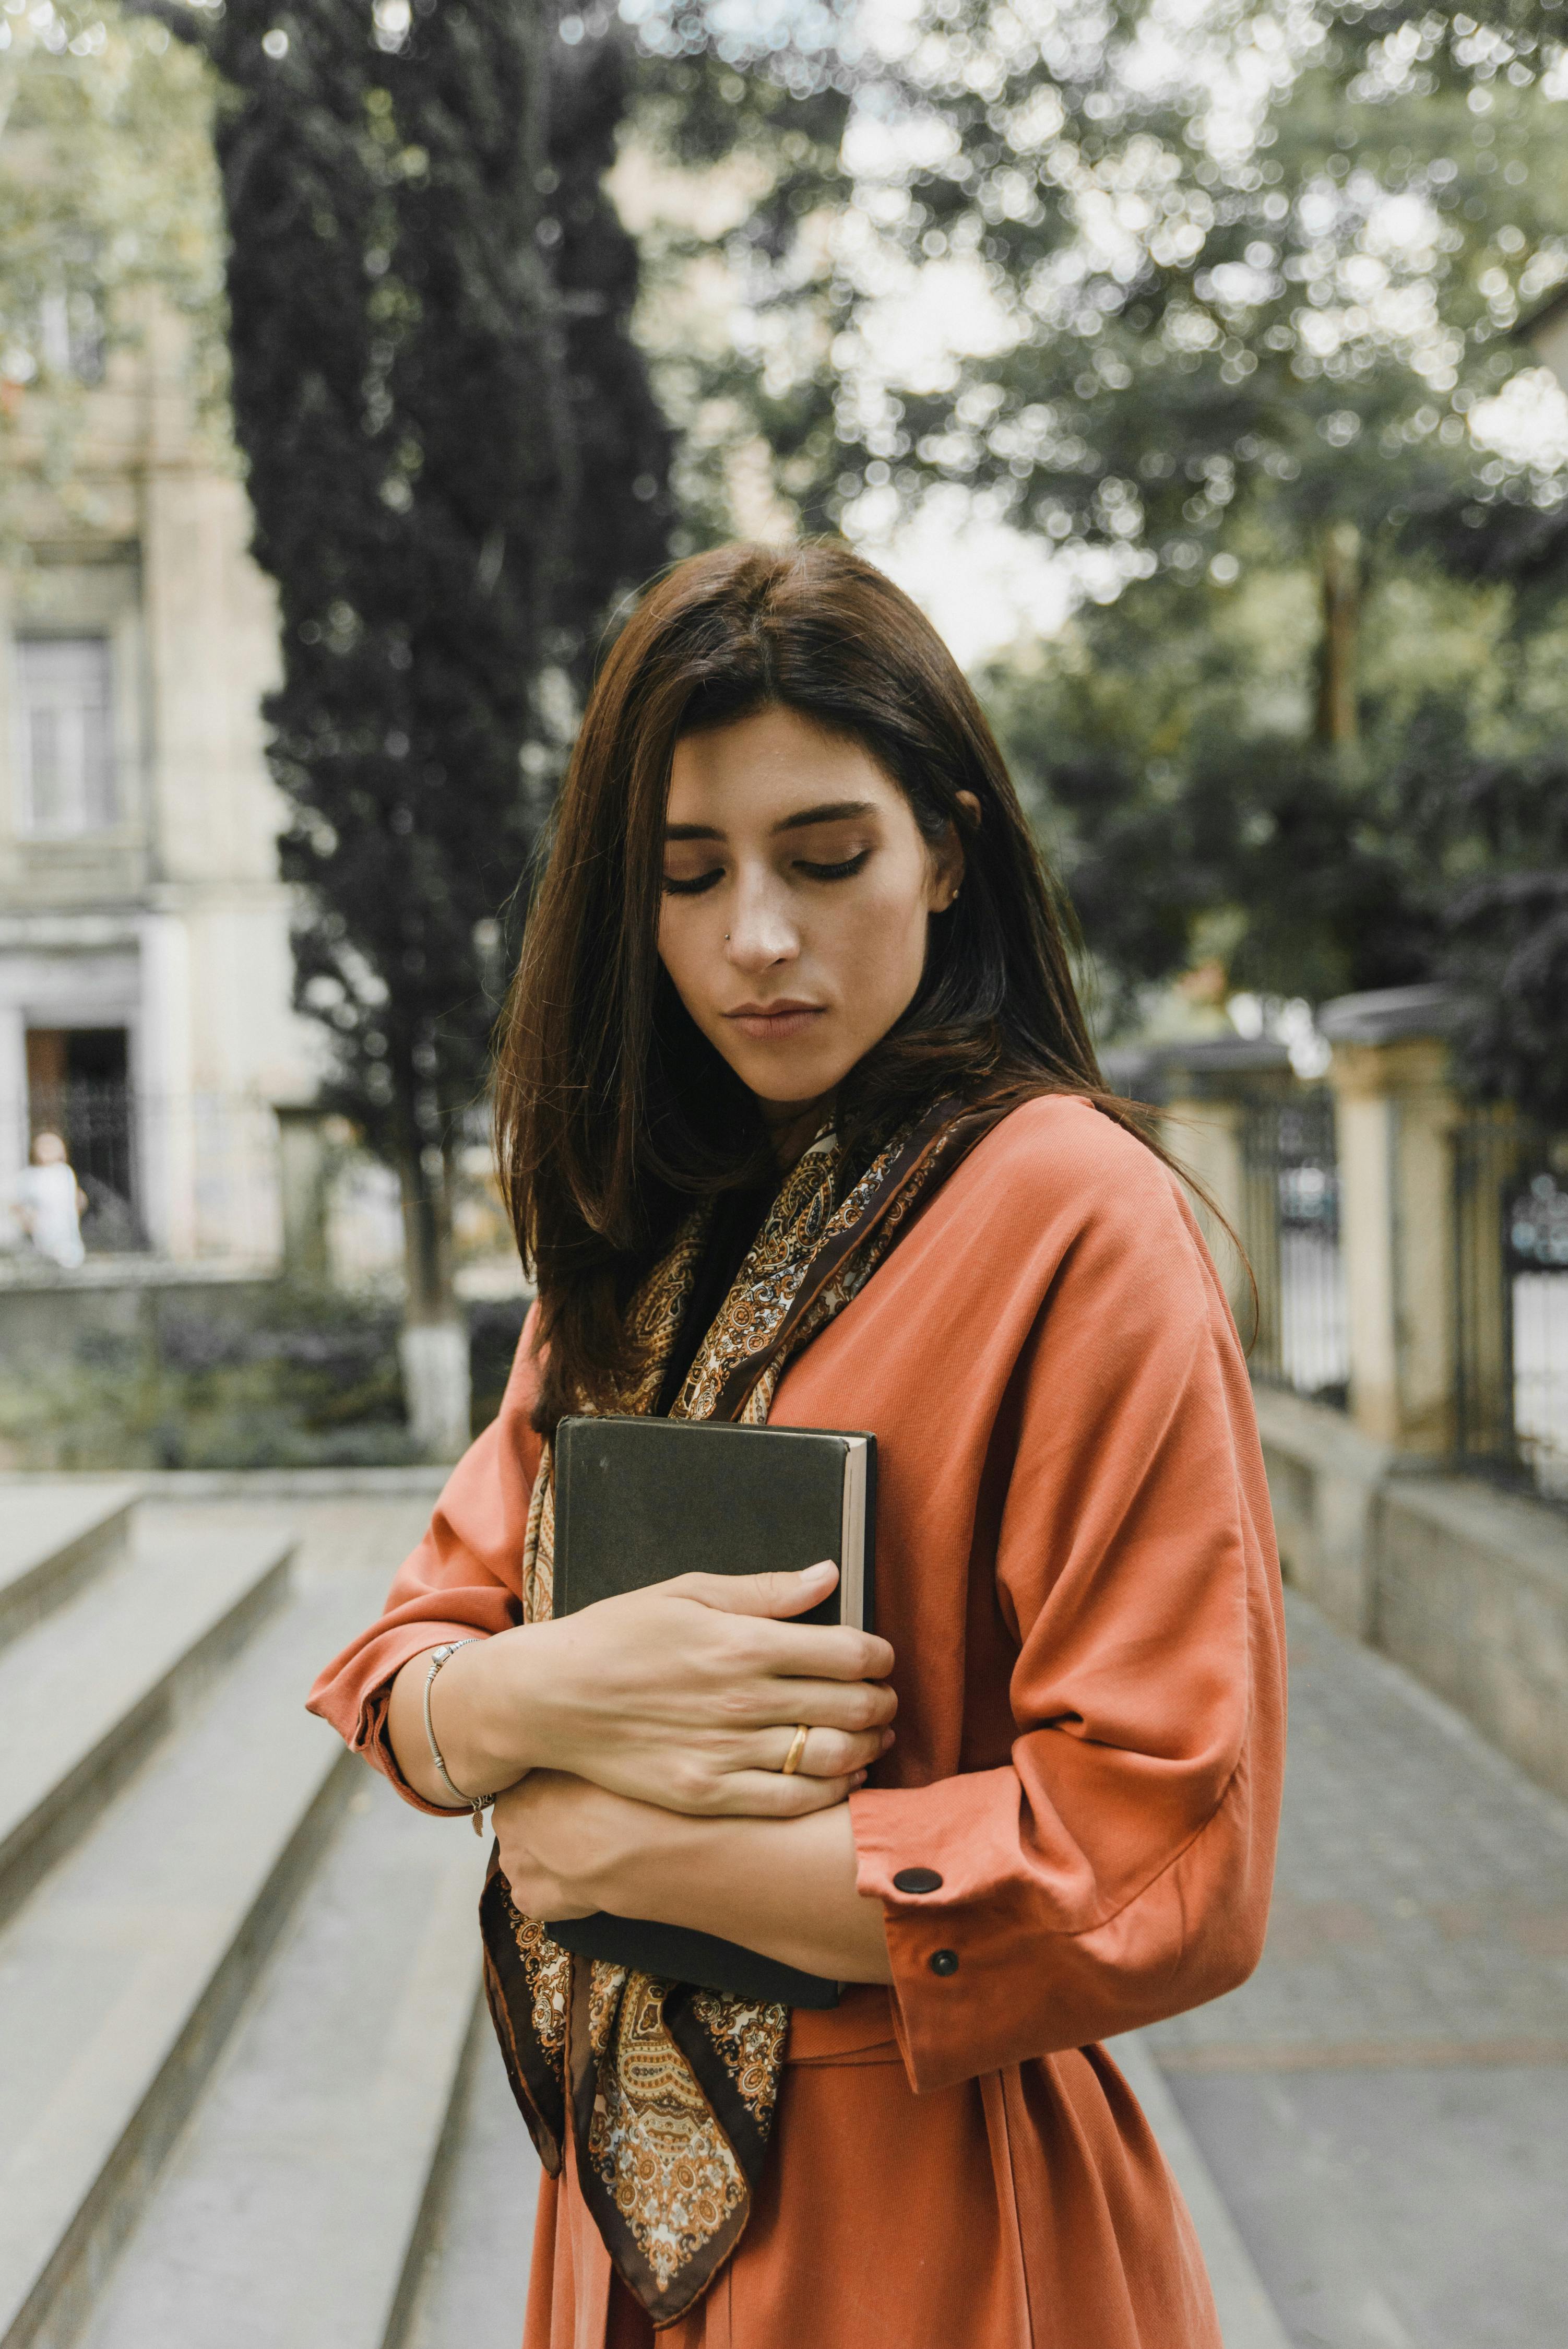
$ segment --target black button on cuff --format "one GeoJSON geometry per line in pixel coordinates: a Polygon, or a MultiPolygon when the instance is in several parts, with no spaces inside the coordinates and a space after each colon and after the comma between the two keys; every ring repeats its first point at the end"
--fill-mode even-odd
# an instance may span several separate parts
{"type": "Polygon", "coordinates": [[[950,1949],[941,1949],[933,1953],[928,1961],[930,1969],[936,1975],[944,1977],[952,1975],[958,1970],[959,1962],[958,1953],[950,1949]]]}
{"type": "Polygon", "coordinates": [[[893,1889],[903,1893],[915,1895],[932,1893],[942,1889],[944,1879],[936,1870],[923,1867],[910,1867],[900,1869],[892,1878],[893,1889]]]}

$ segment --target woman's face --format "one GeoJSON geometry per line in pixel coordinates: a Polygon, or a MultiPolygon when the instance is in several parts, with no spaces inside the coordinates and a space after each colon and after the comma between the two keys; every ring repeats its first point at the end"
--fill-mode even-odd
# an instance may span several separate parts
{"type": "Polygon", "coordinates": [[[775,706],[724,727],[682,738],[675,750],[665,826],[659,954],[692,1019],[774,1118],[822,1101],[908,1007],[922,978],[931,916],[950,905],[962,875],[962,852],[954,836],[934,850],[923,839],[904,796],[856,741],[823,731],[796,712],[775,706]]]}

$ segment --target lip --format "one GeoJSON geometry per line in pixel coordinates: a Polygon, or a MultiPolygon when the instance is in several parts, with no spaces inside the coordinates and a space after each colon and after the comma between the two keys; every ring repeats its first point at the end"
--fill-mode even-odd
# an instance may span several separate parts
{"type": "Polygon", "coordinates": [[[826,1007],[804,1001],[787,999],[768,1006],[744,1005],[724,1016],[752,1041],[782,1042],[804,1033],[815,1019],[825,1015],[826,1007]]]}

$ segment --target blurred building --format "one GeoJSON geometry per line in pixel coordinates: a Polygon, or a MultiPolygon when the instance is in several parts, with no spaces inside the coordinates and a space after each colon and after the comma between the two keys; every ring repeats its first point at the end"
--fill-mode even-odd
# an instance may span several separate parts
{"type": "Polygon", "coordinates": [[[269,586],[246,553],[250,521],[243,488],[211,426],[195,415],[181,322],[155,310],[137,345],[116,352],[104,380],[88,391],[67,481],[15,492],[23,557],[0,572],[5,656],[0,659],[0,1194],[9,1198],[34,1135],[47,1126],[62,1133],[89,1202],[84,1226],[89,1252],[144,1251],[170,1260],[276,1261],[283,1239],[277,1105],[308,1102],[317,1062],[309,1029],[290,1009],[289,905],[274,847],[285,810],[265,768],[259,703],[276,669],[275,616],[269,586]]]}

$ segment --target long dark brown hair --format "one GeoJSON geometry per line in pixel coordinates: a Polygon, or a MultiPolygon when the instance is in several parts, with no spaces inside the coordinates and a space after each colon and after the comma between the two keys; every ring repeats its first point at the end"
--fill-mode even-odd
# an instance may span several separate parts
{"type": "Polygon", "coordinates": [[[881,572],[840,543],[819,543],[779,549],[734,544],[682,562],[646,593],[607,655],[583,716],[500,1032],[495,1105],[503,1186],[521,1249],[536,1272],[547,1358],[538,1423],[548,1431],[563,1412],[598,1402],[628,1364],[624,1308],[696,1197],[758,1180],[769,1157],[758,1105],[683,1008],[657,955],[665,815],[674,750],[681,736],[780,705],[861,746],[904,794],[923,838],[934,844],[955,827],[966,856],[961,895],[933,925],[923,979],[904,1015],[843,1081],[837,1102],[837,1130],[860,1164],[903,1119],[950,1092],[972,1100],[1058,1092],[1086,1097],[1171,1163],[1144,1112],[1105,1088],[1077,994],[1068,947],[1070,918],[1043,863],[989,726],[957,664],[920,609],[881,572]]]}

